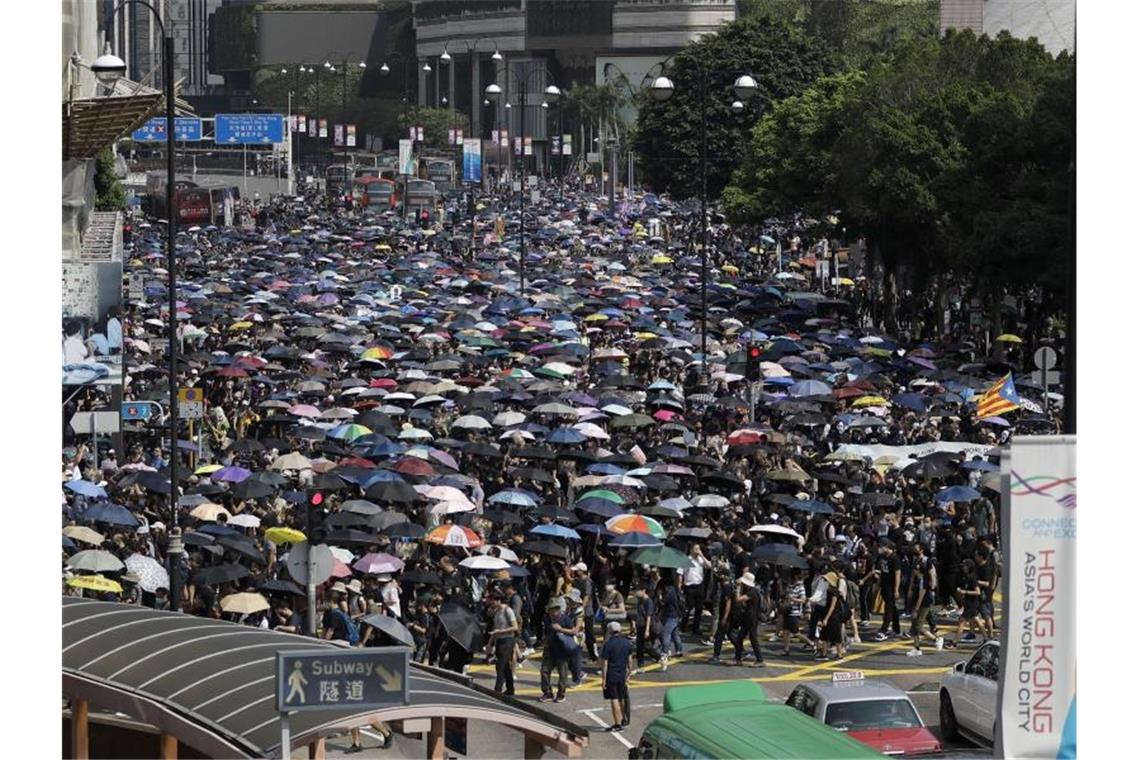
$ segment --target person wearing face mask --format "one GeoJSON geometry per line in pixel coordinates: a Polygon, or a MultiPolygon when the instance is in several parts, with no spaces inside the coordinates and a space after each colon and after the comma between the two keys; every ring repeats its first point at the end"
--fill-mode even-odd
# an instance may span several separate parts
{"type": "Polygon", "coordinates": [[[612,579],[608,579],[604,588],[601,600],[601,607],[604,621],[607,625],[606,639],[609,635],[609,623],[616,622],[623,624],[628,617],[623,596],[616,587],[612,579]]]}

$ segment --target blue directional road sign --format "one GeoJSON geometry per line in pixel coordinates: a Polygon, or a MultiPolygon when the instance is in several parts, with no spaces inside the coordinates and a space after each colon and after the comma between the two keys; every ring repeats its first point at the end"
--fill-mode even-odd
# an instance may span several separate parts
{"type": "Polygon", "coordinates": [[[280,114],[216,114],[214,124],[214,140],[216,144],[262,144],[279,143],[284,141],[284,116],[280,114]]]}
{"type": "Polygon", "coordinates": [[[277,707],[280,712],[306,711],[335,708],[369,708],[408,704],[408,667],[410,649],[402,647],[379,647],[347,650],[336,648],[278,651],[277,656],[277,707]]]}
{"type": "MultiPolygon", "coordinates": [[[[139,142],[157,142],[166,140],[166,127],[167,121],[165,117],[156,117],[151,119],[143,126],[132,132],[132,139],[139,142]]],[[[189,117],[175,117],[175,139],[179,141],[202,141],[202,119],[189,117]]]]}
{"type": "Polygon", "coordinates": [[[121,416],[124,421],[144,421],[149,419],[154,416],[161,416],[161,409],[157,403],[148,401],[123,401],[121,409],[121,416]]]}

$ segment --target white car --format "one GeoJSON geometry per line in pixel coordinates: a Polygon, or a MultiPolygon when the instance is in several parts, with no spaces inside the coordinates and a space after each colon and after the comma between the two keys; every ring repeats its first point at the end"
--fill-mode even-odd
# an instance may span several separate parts
{"type": "Polygon", "coordinates": [[[980,646],[969,661],[958,662],[940,679],[940,721],[941,737],[944,742],[951,741],[961,734],[973,739],[990,743],[994,742],[998,702],[998,680],[1000,676],[1000,645],[998,641],[988,641],[980,646]]]}

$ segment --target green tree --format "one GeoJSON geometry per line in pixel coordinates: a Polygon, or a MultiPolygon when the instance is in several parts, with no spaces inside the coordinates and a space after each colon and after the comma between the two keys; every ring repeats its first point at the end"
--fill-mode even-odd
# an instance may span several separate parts
{"type": "Polygon", "coordinates": [[[798,210],[820,215],[838,207],[848,231],[865,233],[890,279],[902,265],[922,283],[945,274],[961,275],[973,283],[973,294],[990,299],[1033,282],[1056,296],[1065,278],[1067,207],[1073,160],[1074,62],[1068,56],[1054,59],[1034,41],[1015,40],[1006,33],[993,40],[965,32],[949,34],[940,41],[918,39],[899,44],[889,57],[862,71],[822,79],[800,96],[783,101],[757,125],[725,198],[731,217],[745,221],[798,210]]]}
{"type": "Polygon", "coordinates": [[[455,146],[448,146],[448,130],[456,128],[462,129],[465,136],[469,136],[469,121],[465,113],[443,108],[420,107],[405,114],[401,113],[396,119],[402,131],[402,136],[407,137],[408,126],[423,126],[424,134],[424,144],[430,148],[442,150],[450,149],[455,150],[455,146]]]}
{"type": "Polygon", "coordinates": [[[116,174],[116,161],[112,150],[109,146],[101,150],[97,157],[96,170],[94,181],[95,189],[95,211],[123,211],[126,207],[126,194],[116,174]]]}
{"type": "Polygon", "coordinates": [[[820,76],[832,73],[837,67],[833,56],[817,38],[811,37],[785,23],[765,17],[739,20],[684,47],[669,63],[664,74],[674,82],[675,92],[668,101],[658,104],[642,93],[633,145],[641,161],[641,174],[652,188],[687,198],[701,194],[701,120],[702,68],[706,72],[708,180],[708,195],[715,199],[727,183],[748,133],[761,112],[786,97],[799,94],[820,76]],[[758,93],[741,115],[732,113],[733,81],[742,73],[750,73],[758,82],[758,93]]]}

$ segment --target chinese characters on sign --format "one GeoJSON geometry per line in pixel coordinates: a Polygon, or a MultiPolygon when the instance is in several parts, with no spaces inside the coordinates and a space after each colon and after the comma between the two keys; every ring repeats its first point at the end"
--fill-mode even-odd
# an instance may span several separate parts
{"type": "Polygon", "coordinates": [[[336,649],[282,651],[278,653],[278,710],[288,712],[343,707],[366,708],[406,704],[408,697],[408,659],[410,650],[402,647],[383,647],[348,651],[336,649]]]}

